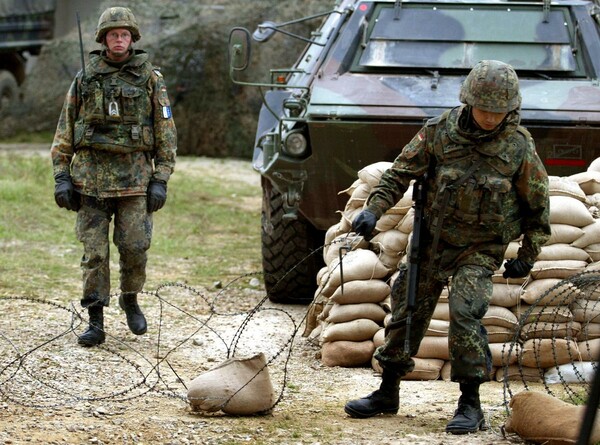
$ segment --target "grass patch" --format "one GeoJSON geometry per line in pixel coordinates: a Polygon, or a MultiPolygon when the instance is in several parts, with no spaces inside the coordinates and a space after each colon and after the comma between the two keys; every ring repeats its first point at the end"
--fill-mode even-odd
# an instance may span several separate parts
{"type": "MultiPolygon", "coordinates": [[[[261,194],[258,176],[254,179],[250,162],[213,160],[181,157],[168,187],[168,198],[166,206],[154,215],[154,233],[149,256],[146,289],[152,290],[162,283],[176,281],[209,288],[215,280],[226,283],[241,275],[260,271],[260,204],[261,194]]],[[[43,296],[81,292],[79,264],[82,248],[74,233],[76,214],[57,207],[53,195],[54,187],[49,153],[26,155],[8,151],[0,153],[0,198],[3,208],[0,218],[0,246],[3,258],[0,268],[0,295],[34,295],[43,296]]],[[[118,292],[118,256],[115,245],[111,245],[112,292],[118,292]]],[[[245,281],[241,280],[236,285],[244,285],[245,281]]]]}
{"type": "Polygon", "coordinates": [[[39,132],[21,132],[9,137],[4,138],[0,140],[0,143],[48,143],[48,141],[52,141],[54,136],[54,131],[41,131],[39,132]]]}

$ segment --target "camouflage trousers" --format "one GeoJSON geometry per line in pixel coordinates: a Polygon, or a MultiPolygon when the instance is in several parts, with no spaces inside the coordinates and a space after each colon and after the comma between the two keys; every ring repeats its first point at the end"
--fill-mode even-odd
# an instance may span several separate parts
{"type": "Polygon", "coordinates": [[[448,340],[451,365],[451,380],[460,383],[471,383],[488,381],[491,368],[491,353],[488,345],[487,332],[482,323],[482,319],[488,309],[492,293],[492,283],[491,278],[493,271],[498,269],[504,255],[505,245],[483,244],[461,248],[440,242],[433,262],[430,262],[430,243],[425,243],[420,262],[420,274],[414,308],[412,314],[409,335],[409,354],[405,353],[404,349],[407,332],[407,265],[403,263],[392,290],[392,321],[386,330],[385,343],[376,350],[375,357],[383,368],[389,368],[397,371],[402,376],[413,370],[415,365],[413,358],[417,353],[421,342],[424,337],[443,288],[452,276],[449,289],[449,301],[450,323],[448,340]],[[435,271],[429,274],[427,269],[430,264],[435,265],[435,271]]]}
{"type": "Polygon", "coordinates": [[[120,279],[120,287],[122,293],[136,293],[142,290],[146,277],[147,251],[150,247],[152,232],[152,214],[147,212],[146,196],[139,196],[120,198],[98,199],[87,196],[82,196],[82,205],[77,215],[76,228],[77,238],[83,245],[84,251],[81,263],[83,279],[83,296],[81,302],[83,308],[98,302],[108,307],[110,292],[110,248],[109,233],[111,221],[114,217],[113,241],[119,251],[120,279]]]}

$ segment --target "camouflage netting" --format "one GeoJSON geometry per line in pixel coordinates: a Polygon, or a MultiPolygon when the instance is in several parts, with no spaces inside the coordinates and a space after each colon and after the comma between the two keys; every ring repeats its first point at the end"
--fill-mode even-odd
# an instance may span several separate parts
{"type": "MultiPolygon", "coordinates": [[[[311,0],[301,2],[273,0],[218,0],[187,2],[179,0],[126,0],[118,2],[99,1],[97,12],[81,22],[86,58],[89,51],[100,48],[94,41],[94,33],[99,15],[106,7],[118,5],[131,8],[139,22],[142,38],[135,47],[148,51],[152,62],[161,68],[168,86],[179,135],[179,153],[212,156],[251,157],[260,100],[259,92],[254,88],[236,86],[230,81],[227,58],[227,42],[230,29],[235,26],[245,26],[252,32],[258,23],[269,20],[279,23],[328,10],[334,3],[311,0]]],[[[0,138],[24,131],[54,130],[68,86],[81,66],[77,28],[67,35],[53,42],[45,47],[23,87],[24,102],[15,112],[0,123],[0,138]]],[[[267,81],[268,69],[289,67],[301,52],[304,43],[278,34],[268,43],[258,48],[254,45],[252,65],[244,76],[248,80],[267,81]]],[[[286,30],[308,37],[318,23],[318,19],[303,25],[287,26],[286,30]]]]}

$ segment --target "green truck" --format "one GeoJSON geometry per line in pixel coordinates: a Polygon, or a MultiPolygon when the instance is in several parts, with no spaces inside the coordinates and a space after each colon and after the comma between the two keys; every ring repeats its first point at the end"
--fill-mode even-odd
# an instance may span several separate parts
{"type": "Polygon", "coordinates": [[[311,301],[316,287],[316,274],[323,264],[318,248],[324,243],[324,231],[341,220],[338,211],[343,209],[348,195],[338,193],[352,184],[361,168],[378,161],[392,161],[423,124],[425,120],[459,104],[458,95],[463,78],[480,59],[495,59],[509,63],[518,71],[522,96],[522,122],[534,137],[538,151],[550,174],[563,176],[582,171],[600,155],[600,11],[598,3],[580,0],[528,1],[500,0],[465,1],[451,0],[338,0],[331,11],[305,18],[321,22],[308,38],[288,31],[290,23],[261,22],[253,34],[242,28],[232,28],[229,44],[230,71],[234,82],[258,87],[265,92],[255,140],[253,167],[261,174],[263,192],[262,249],[266,288],[271,301],[283,303],[303,303],[311,301]],[[270,81],[261,84],[247,80],[251,41],[264,43],[277,34],[306,40],[307,45],[291,68],[270,67],[270,81]]]}
{"type": "Polygon", "coordinates": [[[10,112],[11,107],[15,105],[19,98],[19,87],[24,82],[26,75],[26,69],[27,55],[38,55],[43,45],[47,43],[53,38],[54,28],[54,16],[56,8],[56,0],[0,0],[0,111],[3,115],[10,112]]]}

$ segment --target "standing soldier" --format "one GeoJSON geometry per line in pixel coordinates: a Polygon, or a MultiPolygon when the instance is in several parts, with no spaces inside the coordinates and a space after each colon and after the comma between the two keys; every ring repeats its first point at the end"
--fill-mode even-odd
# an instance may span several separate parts
{"type": "Polygon", "coordinates": [[[344,409],[351,417],[364,418],[383,413],[397,413],[399,406],[399,384],[402,377],[414,368],[414,357],[425,334],[441,292],[451,277],[449,300],[450,315],[449,342],[452,381],[459,383],[461,394],[455,414],[446,427],[447,432],[457,434],[476,432],[485,426],[479,395],[480,384],[489,380],[491,357],[486,331],[481,321],[487,310],[492,294],[492,275],[501,266],[508,243],[524,235],[516,258],[505,263],[504,278],[525,277],[550,234],[549,215],[548,178],[529,133],[519,125],[521,100],[517,75],[511,66],[498,61],[487,60],[479,63],[472,69],[461,88],[460,99],[464,104],[430,120],[404,148],[369,196],[366,207],[353,222],[354,231],[366,237],[370,236],[378,219],[403,196],[411,181],[426,176],[427,202],[421,242],[420,273],[412,319],[408,352],[404,350],[407,328],[406,263],[401,266],[399,276],[393,287],[393,321],[386,331],[385,344],[377,350],[375,356],[383,370],[380,388],[366,397],[348,402],[344,409]]]}
{"type": "Polygon", "coordinates": [[[120,290],[119,305],[125,312],[129,329],[136,335],[143,335],[147,329],[146,320],[137,302],[137,294],[142,290],[146,277],[147,251],[150,247],[152,231],[152,213],[164,207],[167,196],[167,183],[174,169],[176,154],[176,130],[164,81],[160,71],[149,62],[147,53],[131,46],[141,38],[137,22],[130,9],[123,7],[110,7],[101,14],[94,38],[104,47],[90,53],[89,62],[73,81],[67,94],[58,123],[51,151],[55,184],[55,200],[58,206],[77,212],[76,234],[84,249],[81,265],[83,276],[82,306],[88,309],[89,327],[77,340],[83,347],[104,343],[103,308],[109,305],[110,287],[109,244],[109,224],[114,217],[113,240],[120,254],[120,290]]]}

